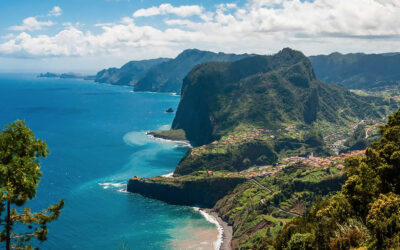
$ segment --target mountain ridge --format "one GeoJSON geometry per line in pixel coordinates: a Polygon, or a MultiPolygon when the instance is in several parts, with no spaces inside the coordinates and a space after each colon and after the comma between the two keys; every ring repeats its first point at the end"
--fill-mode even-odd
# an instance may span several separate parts
{"type": "Polygon", "coordinates": [[[297,123],[309,125],[315,121],[327,121],[332,123],[345,122],[352,119],[367,116],[378,117],[380,115],[371,104],[367,103],[378,99],[357,96],[348,91],[335,86],[323,83],[317,79],[310,60],[301,53],[286,47],[276,54],[271,56],[252,56],[233,62],[210,62],[195,66],[189,74],[184,79],[181,93],[182,97],[172,125],[172,129],[183,129],[186,133],[187,138],[195,145],[207,144],[217,139],[239,123],[252,123],[262,127],[277,128],[286,123],[297,123]]]}
{"type": "Polygon", "coordinates": [[[318,55],[309,57],[314,67],[316,74],[319,79],[328,83],[333,83],[348,89],[361,89],[372,90],[377,89],[399,87],[400,83],[400,53],[392,52],[393,53],[374,54],[356,53],[344,54],[337,52],[335,52],[328,55],[318,55]]]}

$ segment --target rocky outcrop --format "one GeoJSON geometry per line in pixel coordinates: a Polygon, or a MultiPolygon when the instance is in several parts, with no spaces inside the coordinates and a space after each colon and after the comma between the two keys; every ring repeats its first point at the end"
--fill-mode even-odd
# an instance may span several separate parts
{"type": "Polygon", "coordinates": [[[169,178],[159,177],[148,179],[143,179],[135,177],[129,180],[127,188],[129,192],[141,194],[146,197],[157,199],[172,204],[194,206],[198,206],[210,208],[214,206],[216,202],[234,189],[237,185],[246,181],[245,178],[234,177],[230,178],[224,177],[210,177],[189,179],[169,178]]]}
{"type": "Polygon", "coordinates": [[[315,76],[310,60],[298,51],[287,48],[272,56],[254,56],[233,62],[220,62],[204,63],[193,68],[183,81],[181,99],[171,129],[183,129],[188,139],[194,146],[206,144],[218,139],[241,123],[254,125],[270,129],[282,128],[282,124],[298,123],[306,126],[316,121],[322,121],[342,125],[357,119],[363,119],[367,117],[379,118],[383,114],[375,108],[374,102],[378,102],[376,98],[361,97],[341,88],[321,82],[315,76]]]}

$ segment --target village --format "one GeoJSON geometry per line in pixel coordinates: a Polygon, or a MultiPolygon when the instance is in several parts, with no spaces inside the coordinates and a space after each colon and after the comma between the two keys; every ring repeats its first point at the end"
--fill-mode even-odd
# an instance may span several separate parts
{"type": "Polygon", "coordinates": [[[299,129],[294,125],[287,126],[287,127],[274,130],[270,129],[255,128],[255,127],[248,125],[239,125],[233,132],[226,136],[224,136],[219,140],[215,140],[210,144],[195,148],[191,149],[191,156],[200,156],[205,153],[224,153],[232,147],[242,144],[246,142],[255,141],[271,141],[276,140],[281,137],[285,137],[289,136],[292,138],[301,138],[301,133],[299,129]]]}
{"type": "MultiPolygon", "coordinates": [[[[349,157],[357,156],[361,156],[365,154],[365,150],[358,150],[356,151],[352,151],[348,153],[343,153],[338,156],[324,157],[316,157],[311,154],[310,156],[306,157],[299,157],[297,156],[284,158],[276,164],[272,165],[260,166],[255,166],[245,170],[238,172],[232,172],[224,173],[224,175],[231,177],[245,177],[249,178],[270,176],[273,175],[289,166],[306,166],[312,169],[318,169],[327,170],[332,167],[341,170],[344,168],[344,160],[349,157]]],[[[207,171],[208,175],[215,175],[214,171],[207,171]]]]}
{"type": "MultiPolygon", "coordinates": [[[[209,144],[194,148],[190,151],[192,156],[200,156],[204,154],[222,154],[227,152],[231,148],[250,141],[258,141],[271,142],[276,141],[282,138],[290,138],[302,140],[305,130],[294,125],[290,125],[277,129],[256,128],[250,125],[238,125],[233,132],[223,137],[219,140],[216,140],[209,144]]],[[[365,138],[367,138],[378,133],[379,126],[383,124],[383,121],[366,120],[362,120],[345,128],[344,127],[338,128],[332,128],[332,132],[324,136],[324,140],[329,149],[338,155],[340,151],[346,148],[342,145],[350,135],[361,125],[365,125],[365,138]]]]}

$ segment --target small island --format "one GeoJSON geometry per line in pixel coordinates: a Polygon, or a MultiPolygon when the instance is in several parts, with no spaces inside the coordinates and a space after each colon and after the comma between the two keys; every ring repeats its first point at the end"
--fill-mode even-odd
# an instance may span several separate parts
{"type": "Polygon", "coordinates": [[[71,79],[79,79],[90,80],[94,80],[95,78],[95,76],[82,74],[80,73],[74,73],[72,72],[68,73],[64,73],[60,74],[56,73],[47,72],[45,73],[41,73],[37,76],[43,78],[52,78],[71,79]]]}
{"type": "Polygon", "coordinates": [[[174,113],[174,111],[171,107],[169,108],[164,112],[169,113],[174,113]]]}

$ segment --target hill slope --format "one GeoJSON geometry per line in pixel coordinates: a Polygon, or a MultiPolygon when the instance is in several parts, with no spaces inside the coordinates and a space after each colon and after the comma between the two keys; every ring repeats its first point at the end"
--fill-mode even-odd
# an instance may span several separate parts
{"type": "Polygon", "coordinates": [[[334,83],[349,89],[368,89],[366,90],[388,88],[400,85],[400,54],[396,53],[384,54],[364,54],[360,53],[354,54],[347,54],[333,53],[329,55],[325,55],[311,56],[310,59],[314,68],[317,77],[323,81],[330,83],[334,83]]]}
{"type": "Polygon", "coordinates": [[[309,126],[315,121],[340,124],[369,117],[375,118],[381,115],[373,104],[381,100],[377,98],[357,96],[341,88],[323,83],[316,78],[310,60],[300,52],[287,48],[272,56],[253,56],[234,62],[213,62],[196,65],[183,81],[181,100],[172,127],[174,129],[183,129],[186,133],[187,138],[195,145],[206,144],[226,134],[241,123],[254,125],[258,127],[274,129],[291,124],[309,126]]]}
{"type": "Polygon", "coordinates": [[[107,83],[117,85],[133,85],[147,73],[149,69],[163,62],[171,60],[167,58],[158,58],[156,59],[145,60],[137,61],[131,61],[127,63],[120,68],[115,68],[103,69],[102,71],[98,72],[95,78],[95,81],[101,83],[107,83]]]}
{"type": "Polygon", "coordinates": [[[139,80],[135,87],[135,91],[171,92],[180,93],[183,79],[194,66],[201,63],[213,61],[234,61],[249,56],[248,54],[238,55],[234,54],[216,53],[194,49],[189,49],[184,51],[175,58],[169,61],[159,64],[147,72],[143,78],[139,80]]]}

